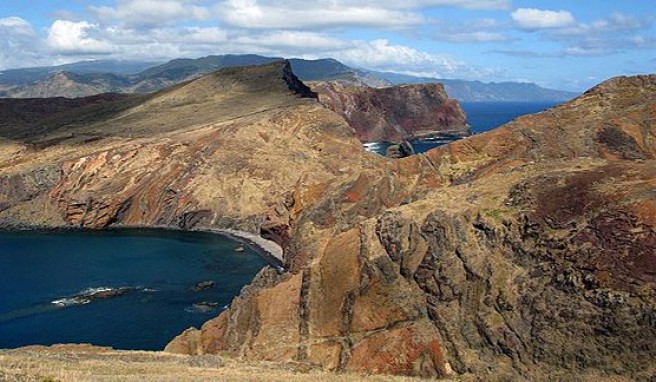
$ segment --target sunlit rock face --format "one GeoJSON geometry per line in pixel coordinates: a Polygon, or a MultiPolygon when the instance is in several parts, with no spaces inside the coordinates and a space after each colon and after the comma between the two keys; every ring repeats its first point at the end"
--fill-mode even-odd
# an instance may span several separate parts
{"type": "Polygon", "coordinates": [[[395,86],[378,88],[353,85],[348,82],[330,81],[332,82],[315,82],[311,84],[312,89],[318,93],[320,102],[344,117],[354,129],[361,142],[396,141],[441,135],[458,136],[467,136],[471,133],[465,114],[457,100],[449,98],[442,84],[427,84],[395,86]]]}

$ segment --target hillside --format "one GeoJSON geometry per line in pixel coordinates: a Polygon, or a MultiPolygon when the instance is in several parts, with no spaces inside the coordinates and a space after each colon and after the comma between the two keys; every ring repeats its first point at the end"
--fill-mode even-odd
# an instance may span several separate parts
{"type": "Polygon", "coordinates": [[[284,250],[284,274],[265,268],[222,314],[200,327],[185,331],[168,345],[165,352],[195,355],[219,354],[244,362],[304,363],[332,371],[493,380],[648,379],[656,372],[656,252],[656,125],[656,75],[618,78],[607,81],[568,103],[535,115],[522,117],[496,130],[467,138],[422,154],[394,160],[367,154],[345,119],[320,104],[313,93],[294,76],[288,63],[282,61],[258,67],[226,69],[152,94],[60,111],[49,107],[43,116],[0,128],[0,224],[5,227],[62,226],[101,228],[113,225],[232,228],[248,231],[276,241],[284,250]],[[12,135],[22,125],[24,135],[12,135]]]}
{"type": "Polygon", "coordinates": [[[84,61],[68,64],[55,66],[11,69],[0,71],[0,84],[5,85],[25,85],[44,80],[53,74],[63,72],[68,72],[76,74],[96,74],[101,73],[105,74],[126,75],[130,75],[138,73],[151,67],[157,63],[151,62],[123,61],[117,60],[93,60],[91,61],[84,61]]]}

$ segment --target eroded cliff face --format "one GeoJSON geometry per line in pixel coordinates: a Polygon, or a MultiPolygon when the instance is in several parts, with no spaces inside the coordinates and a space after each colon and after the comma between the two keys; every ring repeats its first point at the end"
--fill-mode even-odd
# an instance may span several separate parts
{"type": "Polygon", "coordinates": [[[376,88],[364,86],[355,86],[346,82],[332,81],[312,83],[312,87],[319,95],[320,102],[344,117],[355,130],[358,137],[362,142],[396,141],[443,134],[455,136],[467,136],[471,133],[464,113],[457,100],[449,98],[442,84],[407,85],[376,88]]]}
{"type": "Polygon", "coordinates": [[[487,380],[621,376],[630,380],[653,376],[656,357],[656,145],[656,75],[610,80],[568,104],[514,121],[504,127],[404,159],[389,160],[365,153],[345,119],[320,105],[283,62],[261,67],[226,70],[141,99],[119,100],[48,115],[48,122],[30,121],[37,134],[18,136],[0,126],[0,221],[6,224],[101,227],[113,224],[240,228],[277,240],[284,248],[285,274],[266,269],[234,300],[229,309],[199,329],[190,329],[169,344],[167,351],[195,354],[227,353],[248,359],[309,362],[328,369],[433,376],[468,375],[487,380]]]}
{"type": "Polygon", "coordinates": [[[654,139],[656,135],[656,76],[614,79],[567,104],[540,114],[522,118],[493,132],[478,135],[429,152],[365,171],[327,189],[297,190],[289,209],[293,221],[291,238],[284,257],[291,272],[281,276],[265,272],[232,303],[231,308],[198,330],[189,330],[170,344],[167,350],[196,354],[225,351],[252,359],[312,361],[330,369],[440,376],[458,373],[488,380],[622,376],[630,380],[653,376],[656,357],[656,193],[656,169],[654,139]]]}
{"type": "Polygon", "coordinates": [[[104,97],[104,102],[84,99],[74,101],[78,107],[59,100],[5,100],[6,105],[16,101],[22,114],[31,118],[7,118],[8,122],[0,125],[0,185],[0,220],[9,225],[68,225],[99,228],[112,224],[177,226],[185,228],[201,225],[239,228],[258,233],[261,228],[284,234],[288,221],[276,211],[283,211],[287,196],[295,187],[324,184],[369,161],[375,162],[379,159],[366,154],[348,126],[341,118],[320,105],[311,91],[293,75],[288,63],[278,62],[267,66],[226,70],[147,96],[104,97]]]}

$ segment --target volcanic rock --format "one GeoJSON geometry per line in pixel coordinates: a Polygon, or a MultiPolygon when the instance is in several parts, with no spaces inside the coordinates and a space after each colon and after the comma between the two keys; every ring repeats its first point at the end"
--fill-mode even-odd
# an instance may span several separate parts
{"type": "Polygon", "coordinates": [[[457,100],[449,98],[442,84],[425,84],[394,86],[378,88],[363,86],[354,86],[347,82],[331,81],[313,83],[311,88],[319,94],[320,102],[344,117],[355,130],[358,137],[362,142],[393,141],[407,140],[415,138],[445,134],[452,136],[467,136],[471,133],[465,114],[457,100]]]}
{"type": "Polygon", "coordinates": [[[386,150],[385,156],[391,158],[396,158],[394,159],[403,158],[415,154],[414,149],[411,143],[406,140],[404,140],[399,143],[390,145],[386,150]]]}
{"type": "Polygon", "coordinates": [[[217,285],[216,284],[214,281],[208,280],[210,281],[205,281],[197,283],[192,289],[192,290],[197,292],[213,288],[217,285]]]}

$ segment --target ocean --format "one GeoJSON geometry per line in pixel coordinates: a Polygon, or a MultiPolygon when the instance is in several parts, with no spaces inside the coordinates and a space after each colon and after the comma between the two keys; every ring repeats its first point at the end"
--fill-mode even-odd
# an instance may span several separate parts
{"type": "MultiPolygon", "coordinates": [[[[531,114],[546,110],[558,104],[553,102],[461,102],[461,105],[466,114],[473,133],[480,133],[488,131],[500,126],[522,115],[531,114]]],[[[427,142],[425,141],[411,141],[416,154],[425,152],[433,148],[458,140],[458,138],[427,142]]],[[[391,142],[373,142],[365,145],[365,148],[369,151],[384,155],[391,142]]]]}
{"type": "Polygon", "coordinates": [[[13,348],[32,344],[87,343],[123,349],[160,350],[174,337],[191,326],[197,327],[218,314],[267,263],[256,251],[246,246],[243,252],[234,251],[241,243],[219,235],[206,233],[153,230],[111,230],[107,231],[50,231],[0,232],[0,348],[13,348]]]}

